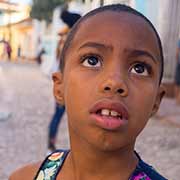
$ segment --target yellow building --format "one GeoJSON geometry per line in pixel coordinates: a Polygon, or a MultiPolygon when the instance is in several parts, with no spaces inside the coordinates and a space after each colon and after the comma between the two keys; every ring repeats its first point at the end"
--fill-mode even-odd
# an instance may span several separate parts
{"type": "MultiPolygon", "coordinates": [[[[32,42],[31,41],[32,25],[32,21],[30,17],[30,6],[12,3],[9,2],[4,0],[0,0],[0,40],[4,40],[9,42],[12,48],[12,60],[16,59],[18,50],[18,47],[21,47],[21,52],[28,52],[27,48],[30,50],[32,42]]],[[[1,43],[0,50],[0,54],[2,54],[4,50],[3,49],[3,43],[1,43]]]]}

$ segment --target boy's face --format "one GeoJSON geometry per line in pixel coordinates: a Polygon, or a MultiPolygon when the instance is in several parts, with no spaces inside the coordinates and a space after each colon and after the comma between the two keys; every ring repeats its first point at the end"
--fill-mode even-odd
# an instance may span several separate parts
{"type": "Polygon", "coordinates": [[[108,11],[97,14],[89,18],[83,22],[78,30],[66,55],[66,61],[63,75],[59,74],[54,74],[55,86],[55,95],[58,101],[64,101],[68,117],[70,136],[72,145],[76,142],[78,146],[86,143],[102,150],[113,150],[125,147],[133,147],[136,137],[144,127],[148,120],[157,110],[164,92],[159,84],[160,72],[160,56],[158,43],[155,34],[151,28],[142,18],[125,12],[119,13],[108,11]]]}

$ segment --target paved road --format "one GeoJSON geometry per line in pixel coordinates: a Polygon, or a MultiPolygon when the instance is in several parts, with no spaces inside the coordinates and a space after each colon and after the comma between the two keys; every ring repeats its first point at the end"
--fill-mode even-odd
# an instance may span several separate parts
{"type": "MultiPolygon", "coordinates": [[[[26,63],[13,64],[2,62],[0,60],[0,112],[11,112],[11,117],[5,120],[0,120],[0,152],[1,156],[0,171],[0,180],[7,180],[10,173],[24,164],[31,162],[35,162],[43,158],[47,151],[46,143],[48,123],[53,113],[54,100],[52,94],[52,84],[50,79],[43,74],[41,72],[36,64],[26,63]]],[[[139,138],[136,147],[137,150],[145,160],[151,164],[160,171],[163,175],[172,180],[178,180],[180,176],[180,142],[179,138],[180,134],[180,126],[176,123],[179,112],[179,107],[176,107],[174,101],[172,100],[165,99],[157,117],[153,119],[149,122],[147,127],[139,138]],[[176,116],[176,121],[171,121],[175,112],[176,116]],[[167,113],[170,111],[170,118],[167,113]],[[163,120],[165,116],[167,120],[163,120]]],[[[69,147],[67,129],[66,116],[65,114],[60,128],[60,132],[58,137],[59,147],[65,148],[69,147]]]]}

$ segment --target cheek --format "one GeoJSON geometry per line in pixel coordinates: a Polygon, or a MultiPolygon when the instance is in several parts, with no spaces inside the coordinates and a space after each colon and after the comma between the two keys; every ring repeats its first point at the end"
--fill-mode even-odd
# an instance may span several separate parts
{"type": "Polygon", "coordinates": [[[156,93],[157,86],[156,88],[154,84],[147,84],[149,85],[145,85],[142,87],[134,88],[134,93],[132,98],[131,96],[131,101],[130,108],[132,113],[131,116],[130,129],[133,129],[137,131],[135,133],[139,134],[144,127],[148,121],[151,115],[153,107],[155,103],[157,91],[156,93]]]}
{"type": "Polygon", "coordinates": [[[73,103],[77,106],[82,104],[90,102],[91,100],[92,99],[88,97],[93,97],[95,93],[97,87],[96,78],[97,80],[95,73],[92,73],[92,72],[85,69],[84,69],[78,65],[73,65],[76,67],[71,68],[71,67],[69,64],[67,71],[66,69],[64,84],[65,84],[64,88],[65,96],[65,102],[68,106],[69,102],[72,104],[73,103]],[[68,101],[68,105],[67,103],[68,101]]]}
{"type": "Polygon", "coordinates": [[[78,76],[78,75],[74,74],[76,73],[71,72],[66,76],[69,78],[66,78],[65,83],[64,90],[65,94],[64,92],[65,103],[67,111],[73,111],[71,110],[72,108],[75,109],[82,105],[80,104],[83,102],[79,101],[80,96],[80,92],[84,91],[83,90],[83,87],[81,85],[81,81],[78,76]]]}
{"type": "Polygon", "coordinates": [[[68,117],[69,133],[70,131],[71,141],[73,141],[75,137],[76,138],[82,137],[82,138],[87,140],[89,139],[89,135],[92,134],[92,139],[96,140],[97,135],[95,132],[94,128],[90,128],[88,127],[92,127],[91,123],[88,119],[89,115],[89,109],[92,104],[92,102],[94,102],[95,97],[95,93],[92,93],[95,91],[95,87],[93,86],[94,80],[86,74],[82,73],[79,73],[82,71],[75,70],[71,70],[73,71],[69,71],[66,75],[66,80],[64,84],[64,90],[65,94],[64,94],[66,110],[68,117]]]}
{"type": "MultiPolygon", "coordinates": [[[[69,115],[80,116],[87,112],[91,99],[89,97],[93,89],[91,85],[93,83],[90,83],[87,77],[85,77],[83,73],[80,73],[79,69],[73,69],[75,70],[68,71],[65,75],[66,79],[65,77],[64,86],[64,94],[65,104],[67,112],[69,115]]],[[[76,118],[78,117],[74,117],[76,118]]]]}

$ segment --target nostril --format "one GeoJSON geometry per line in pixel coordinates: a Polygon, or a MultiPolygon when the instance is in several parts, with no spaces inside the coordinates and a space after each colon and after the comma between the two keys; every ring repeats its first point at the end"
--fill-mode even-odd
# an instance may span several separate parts
{"type": "Polygon", "coordinates": [[[104,90],[107,91],[111,90],[111,88],[109,87],[105,87],[104,90]]]}
{"type": "Polygon", "coordinates": [[[124,91],[123,89],[118,89],[117,92],[121,94],[125,92],[124,91]]]}

